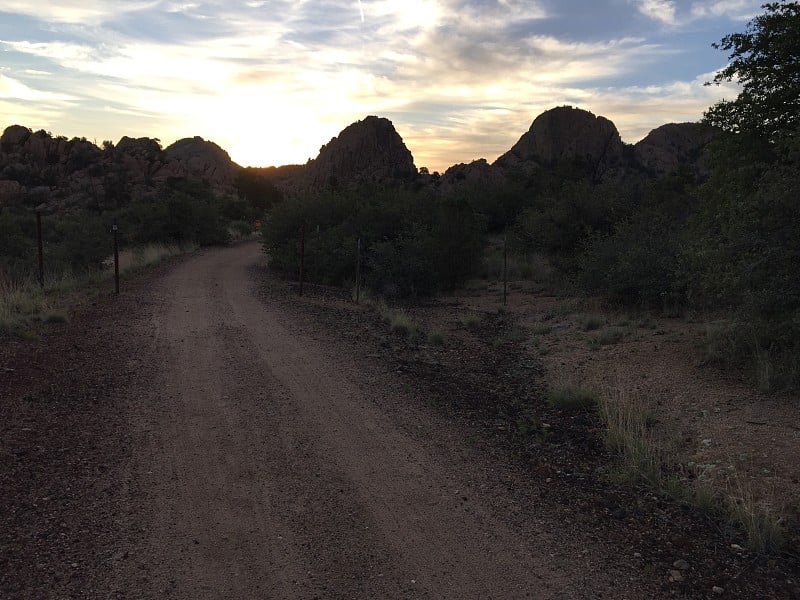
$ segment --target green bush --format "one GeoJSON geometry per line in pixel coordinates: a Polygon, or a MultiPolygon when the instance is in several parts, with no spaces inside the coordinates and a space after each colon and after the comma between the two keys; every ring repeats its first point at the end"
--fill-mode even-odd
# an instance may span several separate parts
{"type": "Polygon", "coordinates": [[[546,396],[547,402],[552,406],[561,410],[570,411],[583,411],[595,409],[599,399],[599,395],[595,390],[580,386],[568,385],[561,385],[549,389],[546,396]]]}
{"type": "MultiPolygon", "coordinates": [[[[216,197],[208,185],[195,181],[175,178],[167,181],[165,185],[154,194],[135,200],[120,216],[120,231],[131,243],[138,244],[161,242],[172,242],[176,243],[195,242],[202,246],[228,242],[227,220],[223,213],[224,201],[216,197]]],[[[231,209],[230,213],[241,216],[237,211],[231,209]]]]}
{"type": "Polygon", "coordinates": [[[361,242],[361,274],[363,284],[379,293],[400,296],[425,296],[453,287],[470,276],[477,269],[483,245],[482,223],[466,205],[433,197],[421,192],[386,190],[368,194],[345,190],[301,197],[276,204],[266,217],[262,233],[263,244],[273,268],[293,277],[299,270],[301,238],[304,246],[304,275],[310,281],[341,286],[354,279],[359,238],[361,242]]]}

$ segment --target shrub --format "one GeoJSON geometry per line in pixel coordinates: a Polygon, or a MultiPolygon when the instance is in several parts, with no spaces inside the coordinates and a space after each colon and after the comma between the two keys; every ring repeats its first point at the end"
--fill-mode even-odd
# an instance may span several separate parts
{"type": "Polygon", "coordinates": [[[609,328],[604,330],[598,335],[591,340],[590,345],[594,347],[598,347],[608,345],[613,345],[621,342],[625,334],[625,330],[618,328],[609,328]]]}
{"type": "Polygon", "coordinates": [[[547,402],[552,406],[561,410],[574,411],[580,411],[593,410],[598,405],[598,394],[593,390],[585,387],[569,385],[562,385],[548,389],[546,397],[547,402]]]}
{"type": "Polygon", "coordinates": [[[301,232],[305,229],[305,274],[309,280],[335,285],[342,285],[353,278],[356,262],[357,240],[361,240],[361,276],[364,285],[387,296],[426,296],[452,287],[465,280],[476,270],[483,245],[480,221],[468,210],[468,206],[408,191],[385,190],[368,196],[354,191],[331,192],[284,201],[273,208],[268,216],[262,233],[265,251],[270,255],[270,266],[287,274],[295,274],[299,267],[301,232]]]}
{"type": "Polygon", "coordinates": [[[610,388],[600,395],[598,405],[600,417],[606,428],[605,435],[606,444],[610,450],[619,456],[622,461],[625,472],[634,481],[644,481],[660,489],[662,478],[662,467],[664,460],[649,431],[648,423],[650,419],[649,412],[640,399],[619,387],[610,388]]]}
{"type": "Polygon", "coordinates": [[[602,316],[596,315],[585,315],[580,321],[580,328],[584,331],[594,331],[604,326],[606,321],[602,316]]]}

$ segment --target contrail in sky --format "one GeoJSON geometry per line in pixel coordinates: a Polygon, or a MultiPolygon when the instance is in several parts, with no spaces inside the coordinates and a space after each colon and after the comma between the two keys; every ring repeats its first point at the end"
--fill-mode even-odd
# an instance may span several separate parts
{"type": "Polygon", "coordinates": [[[359,9],[360,9],[361,22],[363,23],[365,19],[364,17],[364,13],[363,6],[361,0],[358,0],[359,9]]]}

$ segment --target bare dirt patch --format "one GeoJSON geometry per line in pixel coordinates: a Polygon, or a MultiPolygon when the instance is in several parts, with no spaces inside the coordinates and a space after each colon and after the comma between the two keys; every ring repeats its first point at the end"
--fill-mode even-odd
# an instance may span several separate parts
{"type": "Polygon", "coordinates": [[[717,597],[716,586],[730,598],[798,597],[796,556],[757,556],[730,545],[742,545],[742,534],[696,510],[648,491],[610,483],[613,462],[600,440],[597,420],[589,413],[558,411],[542,400],[549,366],[529,345],[531,332],[515,306],[503,313],[489,297],[442,299],[405,309],[424,331],[440,331],[438,342],[393,333],[373,310],[354,305],[338,291],[309,286],[304,297],[266,271],[257,244],[199,253],[84,311],[67,324],[54,325],[38,343],[9,340],[0,348],[3,419],[0,425],[1,488],[0,597],[17,598],[370,598],[588,598],[717,597]]]}
{"type": "MultiPolygon", "coordinates": [[[[759,399],[744,380],[698,364],[696,342],[703,330],[703,325],[641,314],[635,324],[624,314],[610,314],[599,307],[541,295],[512,293],[507,311],[501,307],[499,290],[474,290],[424,303],[397,307],[425,333],[436,332],[435,342],[398,335],[370,308],[354,305],[345,293],[308,285],[301,300],[292,286],[285,286],[286,301],[305,310],[313,323],[324,323],[331,332],[362,352],[362,359],[401,374],[408,390],[462,423],[465,438],[479,439],[489,431],[492,442],[483,451],[511,456],[538,492],[521,502],[547,502],[553,513],[568,512],[568,521],[605,544],[610,555],[635,562],[659,584],[664,595],[711,596],[721,587],[728,597],[799,597],[796,519],[791,511],[797,463],[783,459],[797,453],[797,445],[791,446],[792,424],[797,422],[790,398],[759,399]],[[599,422],[594,415],[555,410],[543,400],[545,389],[561,382],[621,386],[643,396],[656,413],[656,427],[665,443],[676,444],[686,462],[708,461],[711,451],[730,452],[734,448],[760,453],[769,474],[783,474],[790,489],[768,496],[770,510],[787,510],[788,549],[778,557],[749,554],[743,532],[708,513],[641,488],[614,484],[614,459],[603,447],[599,422]],[[750,411],[761,415],[745,436],[731,435],[726,423],[743,432],[748,424],[730,415],[750,411]],[[780,442],[764,450],[765,421],[782,430],[780,442]],[[611,327],[623,331],[609,343],[599,344],[593,340],[611,327]],[[692,567],[675,575],[675,563],[683,559],[692,567]],[[586,327],[587,316],[598,316],[603,325],[586,327]]],[[[278,287],[273,284],[268,289],[273,298],[278,287]]],[[[748,477],[759,474],[750,468],[748,477]]]]}

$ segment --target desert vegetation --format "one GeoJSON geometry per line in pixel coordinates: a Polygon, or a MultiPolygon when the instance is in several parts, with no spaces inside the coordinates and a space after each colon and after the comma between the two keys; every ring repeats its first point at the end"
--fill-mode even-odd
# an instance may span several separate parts
{"type": "MultiPolygon", "coordinates": [[[[731,65],[717,75],[713,83],[736,79],[744,84],[739,98],[710,106],[696,132],[712,141],[705,145],[701,167],[679,166],[664,174],[655,173],[632,160],[627,149],[614,162],[602,166],[581,156],[521,167],[507,167],[502,182],[446,190],[409,184],[391,191],[366,191],[343,186],[285,201],[270,211],[263,242],[273,268],[296,277],[301,235],[305,238],[305,277],[322,283],[346,286],[354,281],[359,238],[362,250],[362,282],[376,293],[391,296],[424,296],[450,289],[481,273],[500,279],[505,271],[581,295],[603,298],[616,305],[680,315],[692,311],[726,320],[728,340],[717,344],[716,362],[747,369],[762,390],[793,388],[800,380],[798,360],[800,293],[796,272],[800,241],[796,224],[800,218],[795,192],[800,188],[796,110],[799,95],[794,38],[800,18],[798,3],[769,3],[745,33],[727,35],[717,47],[730,53],[731,65]]],[[[605,331],[594,340],[597,345],[618,342],[623,331],[605,331]]]]}
{"type": "Polygon", "coordinates": [[[236,196],[216,194],[206,183],[183,178],[174,178],[112,210],[88,207],[65,214],[47,213],[41,215],[44,275],[42,283],[38,281],[38,261],[36,208],[26,204],[0,209],[0,289],[3,293],[0,305],[0,331],[21,333],[32,320],[57,320],[64,317],[64,298],[92,289],[110,277],[109,264],[113,249],[112,225],[117,224],[122,274],[201,246],[226,243],[231,240],[246,238],[252,234],[254,221],[261,213],[263,194],[251,183],[250,197],[254,202],[236,196]]]}
{"type": "Polygon", "coordinates": [[[455,200],[437,197],[429,191],[396,189],[376,191],[329,191],[281,203],[268,214],[263,234],[264,246],[273,267],[288,274],[298,273],[301,241],[304,249],[304,274],[311,280],[326,284],[346,286],[354,281],[357,265],[360,261],[362,282],[376,293],[392,297],[420,297],[451,289],[471,276],[479,266],[484,244],[484,227],[480,216],[466,204],[455,200]]]}

